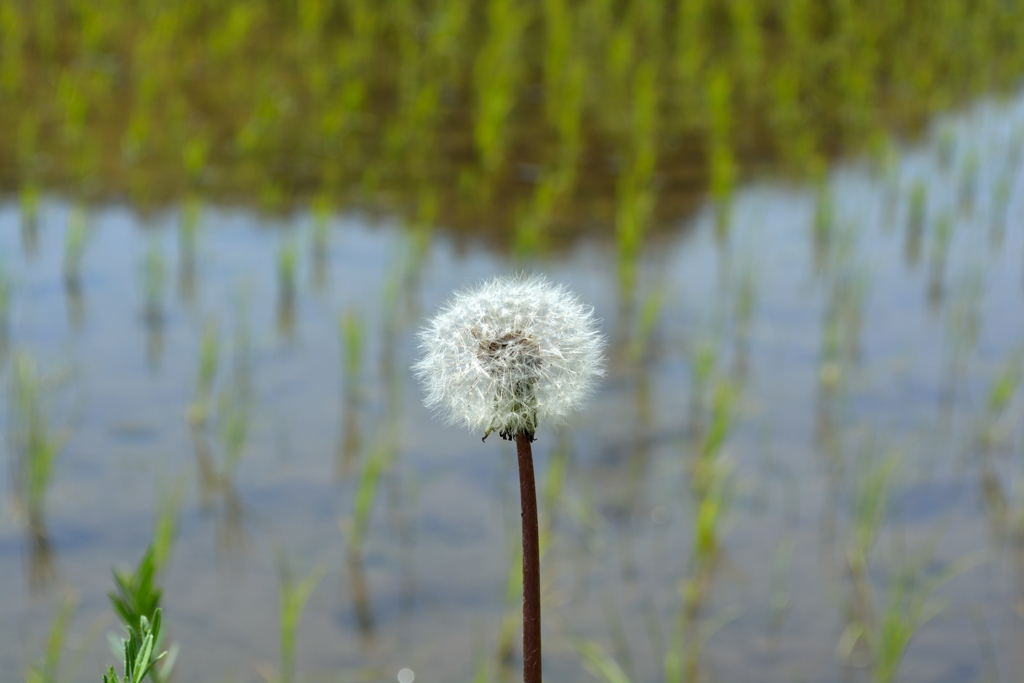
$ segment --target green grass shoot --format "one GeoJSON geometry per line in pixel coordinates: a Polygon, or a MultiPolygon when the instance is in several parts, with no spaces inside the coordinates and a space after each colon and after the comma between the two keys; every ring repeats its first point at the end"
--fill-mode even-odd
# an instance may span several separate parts
{"type": "Polygon", "coordinates": [[[61,448],[60,440],[52,430],[43,402],[43,385],[33,360],[28,355],[20,354],[14,358],[11,376],[10,400],[11,420],[14,427],[12,436],[13,446],[17,458],[18,488],[31,525],[41,524],[45,503],[45,497],[52,478],[55,462],[61,448]]]}
{"type": "Polygon", "coordinates": [[[298,626],[307,603],[317,585],[326,573],[326,568],[321,564],[315,565],[306,577],[296,582],[294,578],[286,555],[279,551],[277,558],[279,593],[280,683],[291,683],[294,679],[295,657],[295,645],[298,626]]]}
{"type": "Polygon", "coordinates": [[[66,283],[77,283],[81,276],[81,264],[86,242],[87,217],[84,208],[80,206],[75,206],[70,213],[65,234],[63,270],[64,279],[66,283]]]}

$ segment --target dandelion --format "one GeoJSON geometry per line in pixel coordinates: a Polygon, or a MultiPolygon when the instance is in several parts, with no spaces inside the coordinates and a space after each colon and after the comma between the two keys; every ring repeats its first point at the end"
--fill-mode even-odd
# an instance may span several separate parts
{"type": "Polygon", "coordinates": [[[523,533],[523,640],[524,682],[541,683],[541,657],[539,547],[536,494],[531,445],[538,426],[562,424],[594,390],[597,380],[604,374],[603,341],[591,308],[582,304],[565,287],[551,284],[541,276],[523,276],[490,279],[478,288],[457,293],[419,334],[423,356],[412,368],[426,390],[425,404],[442,412],[447,421],[484,432],[484,439],[495,430],[503,439],[516,441],[520,480],[523,533]]]}
{"type": "Polygon", "coordinates": [[[426,391],[425,405],[440,410],[449,423],[463,423],[468,429],[484,431],[485,436],[496,430],[509,441],[521,432],[533,436],[539,424],[556,425],[564,422],[592,392],[598,378],[604,374],[603,339],[598,331],[591,307],[583,305],[564,287],[551,284],[544,277],[522,277],[494,278],[475,289],[458,292],[419,334],[423,356],[413,368],[426,391]]]}

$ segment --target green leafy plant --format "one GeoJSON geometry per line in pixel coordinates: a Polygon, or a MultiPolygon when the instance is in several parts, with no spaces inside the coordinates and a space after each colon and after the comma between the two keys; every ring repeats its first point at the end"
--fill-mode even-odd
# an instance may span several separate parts
{"type": "Polygon", "coordinates": [[[51,430],[42,399],[42,383],[37,373],[35,364],[29,356],[20,354],[14,360],[11,381],[11,416],[13,427],[11,436],[17,465],[19,491],[29,519],[30,527],[41,527],[46,493],[52,477],[54,465],[61,448],[61,439],[51,430]]]}
{"type": "Polygon", "coordinates": [[[163,321],[163,300],[167,277],[167,269],[166,260],[160,242],[154,237],[150,242],[143,260],[142,269],[142,284],[144,304],[144,316],[148,325],[155,326],[163,321]]]}
{"type": "Polygon", "coordinates": [[[25,678],[26,683],[54,683],[60,679],[59,672],[61,656],[65,646],[68,629],[76,611],[77,600],[70,594],[62,602],[51,619],[50,627],[42,660],[31,665],[26,673],[25,678]]]}
{"type": "MultiPolygon", "coordinates": [[[[124,650],[124,665],[125,677],[123,681],[114,677],[113,667],[108,675],[112,683],[139,683],[148,672],[155,683],[166,681],[172,672],[178,650],[177,645],[172,645],[169,651],[153,659],[152,650],[161,646],[161,613],[160,604],[163,592],[157,583],[157,575],[161,568],[160,561],[166,561],[166,549],[159,552],[152,544],[143,555],[134,571],[113,570],[116,589],[108,594],[113,609],[127,630],[129,637],[121,643],[124,650]],[[166,655],[168,659],[157,669],[152,668],[156,661],[166,655]]],[[[103,683],[108,683],[106,676],[103,683]]]]}
{"type": "Polygon", "coordinates": [[[306,605],[313,591],[325,574],[324,565],[317,564],[304,579],[296,582],[293,576],[286,557],[283,553],[279,553],[277,561],[279,585],[280,626],[280,674],[279,683],[289,683],[293,680],[294,668],[296,631],[306,605]]]}
{"type": "Polygon", "coordinates": [[[154,669],[156,662],[162,659],[167,655],[166,651],[158,655],[154,655],[154,647],[159,637],[162,624],[162,614],[158,608],[154,614],[152,623],[147,617],[141,616],[138,627],[127,624],[128,638],[122,640],[123,650],[123,664],[124,676],[120,678],[112,665],[107,673],[103,675],[103,683],[141,683],[154,669]]]}
{"type": "Polygon", "coordinates": [[[65,283],[71,286],[76,286],[80,280],[81,274],[81,263],[85,248],[87,235],[86,231],[87,219],[85,209],[77,205],[71,212],[65,234],[63,272],[65,283]]]}
{"type": "Polygon", "coordinates": [[[158,569],[154,549],[149,547],[134,571],[113,570],[113,574],[117,590],[108,594],[114,610],[125,624],[141,630],[142,618],[153,619],[159,607],[163,591],[156,584],[155,580],[158,569]]]}

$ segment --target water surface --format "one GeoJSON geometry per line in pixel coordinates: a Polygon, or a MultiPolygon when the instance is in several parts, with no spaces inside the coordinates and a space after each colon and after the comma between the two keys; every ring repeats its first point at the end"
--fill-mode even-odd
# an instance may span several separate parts
{"type": "MultiPolygon", "coordinates": [[[[591,405],[562,432],[541,429],[536,447],[547,548],[543,561],[546,666],[550,680],[591,680],[585,655],[595,643],[635,681],[663,681],[676,652],[681,672],[707,681],[869,680],[878,667],[873,641],[902,566],[916,579],[902,612],[913,612],[915,594],[945,607],[916,631],[898,673],[901,681],[1013,680],[1022,674],[1022,395],[1018,386],[1024,355],[1024,178],[1020,172],[1024,98],[1005,102],[986,101],[935,122],[924,142],[895,147],[885,164],[852,159],[834,166],[818,187],[765,179],[738,188],[724,237],[713,203],[652,238],[641,253],[635,292],[620,286],[618,253],[607,239],[582,237],[568,250],[520,262],[484,243],[435,225],[424,253],[417,250],[418,231],[396,219],[355,213],[328,215],[324,250],[317,250],[314,212],[271,218],[232,206],[202,205],[193,267],[181,245],[187,206],[143,214],[118,202],[79,207],[63,196],[45,196],[33,225],[10,198],[0,205],[0,263],[14,285],[2,374],[7,387],[16,358],[32,357],[43,379],[44,409],[62,444],[45,500],[43,534],[29,535],[16,484],[17,444],[7,438],[0,549],[0,669],[17,672],[42,655],[48,618],[65,595],[78,599],[64,669],[67,680],[94,680],[113,661],[101,632],[116,629],[107,600],[112,566],[133,566],[150,542],[158,502],[182,485],[177,541],[164,578],[165,621],[181,650],[179,680],[262,680],[278,667],[278,557],[285,554],[295,576],[324,570],[298,630],[297,671],[302,680],[390,680],[406,666],[421,680],[468,680],[483,666],[489,679],[514,680],[516,655],[504,659],[503,627],[518,641],[516,592],[507,590],[518,540],[518,498],[513,447],[444,425],[427,412],[408,368],[417,355],[414,332],[454,289],[503,272],[537,271],[567,285],[594,308],[610,341],[610,373],[591,405]],[[187,419],[196,396],[200,341],[206,329],[217,330],[219,360],[205,425],[187,419]],[[363,541],[353,545],[355,493],[371,462],[384,462],[363,541]],[[84,210],[87,234],[77,289],[64,276],[65,231],[84,210]],[[884,503],[858,565],[856,522],[871,481],[883,483],[884,503]],[[294,300],[280,293],[277,258],[290,244],[299,256],[294,300]],[[356,372],[345,369],[346,338],[338,324],[348,315],[362,333],[356,372]],[[233,468],[225,425],[242,415],[246,429],[233,468]],[[1010,400],[993,405],[992,390],[1001,378],[1010,378],[1010,400]],[[146,302],[147,258],[164,263],[146,302]],[[939,586],[921,585],[952,565],[956,575],[939,586]],[[725,423],[720,445],[709,436],[725,423]],[[872,480],[892,460],[890,476],[872,480]]],[[[10,394],[5,388],[2,419],[12,435],[10,394]]]]}

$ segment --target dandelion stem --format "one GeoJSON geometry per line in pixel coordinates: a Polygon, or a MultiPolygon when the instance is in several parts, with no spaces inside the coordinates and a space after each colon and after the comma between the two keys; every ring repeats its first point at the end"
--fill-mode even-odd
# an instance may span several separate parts
{"type": "Polygon", "coordinates": [[[521,496],[523,555],[523,651],[524,683],[542,683],[541,619],[538,514],[531,441],[533,440],[533,433],[519,432],[515,437],[517,448],[521,496]]]}

